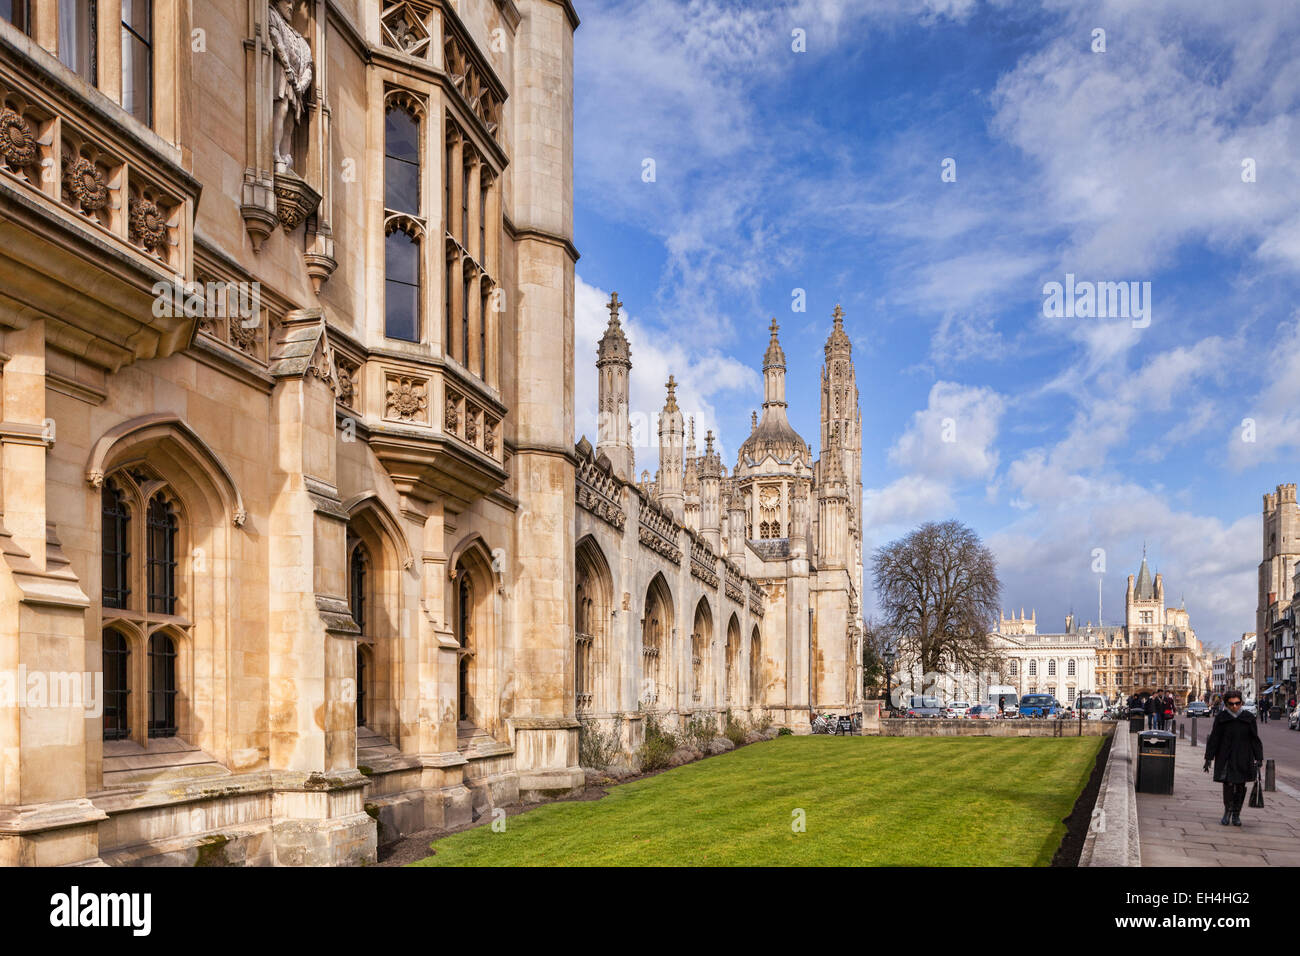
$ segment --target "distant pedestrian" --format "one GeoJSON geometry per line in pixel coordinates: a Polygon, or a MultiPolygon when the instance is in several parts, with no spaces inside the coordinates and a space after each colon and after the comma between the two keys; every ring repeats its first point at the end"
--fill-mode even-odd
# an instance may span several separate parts
{"type": "Polygon", "coordinates": [[[1147,718],[1148,729],[1159,729],[1158,719],[1154,695],[1147,695],[1143,701],[1142,708],[1147,718]]]}
{"type": "Polygon", "coordinates": [[[1231,691],[1224,695],[1226,707],[1215,719],[1206,747],[1204,770],[1208,773],[1213,763],[1213,779],[1223,785],[1224,814],[1220,822],[1224,825],[1241,826],[1240,813],[1245,800],[1246,784],[1255,780],[1263,763],[1263,752],[1254,715],[1244,710],[1241,692],[1231,691]]]}
{"type": "Polygon", "coordinates": [[[1163,725],[1167,728],[1172,727],[1176,709],[1174,700],[1172,694],[1166,694],[1162,704],[1164,721],[1163,725]]]}
{"type": "Polygon", "coordinates": [[[1266,700],[1257,702],[1256,706],[1256,710],[1259,716],[1259,720],[1263,723],[1268,723],[1269,717],[1269,708],[1266,700]]]}

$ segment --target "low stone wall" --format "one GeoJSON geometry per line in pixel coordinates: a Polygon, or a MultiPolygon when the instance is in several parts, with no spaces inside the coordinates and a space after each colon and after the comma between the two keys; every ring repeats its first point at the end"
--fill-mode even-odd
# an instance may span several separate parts
{"type": "Polygon", "coordinates": [[[1124,721],[1122,733],[1117,733],[1113,740],[1102,782],[1094,807],[1088,834],[1079,861],[1079,867],[1119,866],[1136,867],[1141,866],[1138,819],[1135,792],[1130,780],[1134,748],[1124,721]]]}
{"type": "Polygon", "coordinates": [[[879,735],[905,737],[955,737],[960,736],[1039,737],[1107,736],[1114,732],[1117,725],[1115,721],[1022,719],[990,719],[884,718],[879,721],[879,735]]]}

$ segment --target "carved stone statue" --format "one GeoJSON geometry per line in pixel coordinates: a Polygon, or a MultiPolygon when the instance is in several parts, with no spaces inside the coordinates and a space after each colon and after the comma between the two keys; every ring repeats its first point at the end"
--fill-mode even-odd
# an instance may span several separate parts
{"type": "Polygon", "coordinates": [[[313,80],[313,64],[311,51],[306,39],[291,26],[298,0],[273,0],[269,13],[269,31],[275,59],[274,74],[274,102],[272,128],[272,136],[276,173],[283,173],[293,168],[292,141],[297,124],[303,118],[304,98],[313,80]]]}

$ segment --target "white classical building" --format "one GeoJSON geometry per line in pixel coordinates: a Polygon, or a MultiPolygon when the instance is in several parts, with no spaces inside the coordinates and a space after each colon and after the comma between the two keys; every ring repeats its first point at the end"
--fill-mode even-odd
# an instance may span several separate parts
{"type": "Polygon", "coordinates": [[[1072,615],[1067,615],[1065,632],[1039,635],[1036,624],[1036,610],[1027,617],[1022,609],[1019,616],[1000,617],[998,630],[992,635],[994,643],[1004,660],[1002,682],[1016,687],[1019,694],[1038,693],[1052,694],[1064,704],[1072,704],[1081,693],[1096,691],[1096,637],[1092,630],[1080,630],[1072,615]]]}

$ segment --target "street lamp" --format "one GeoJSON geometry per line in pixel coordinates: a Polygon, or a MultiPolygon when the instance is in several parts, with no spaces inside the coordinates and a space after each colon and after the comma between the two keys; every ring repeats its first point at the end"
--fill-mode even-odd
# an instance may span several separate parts
{"type": "Polygon", "coordinates": [[[891,645],[886,647],[882,655],[886,668],[886,707],[892,713],[892,698],[891,694],[892,676],[892,670],[896,657],[895,648],[891,645]]]}

